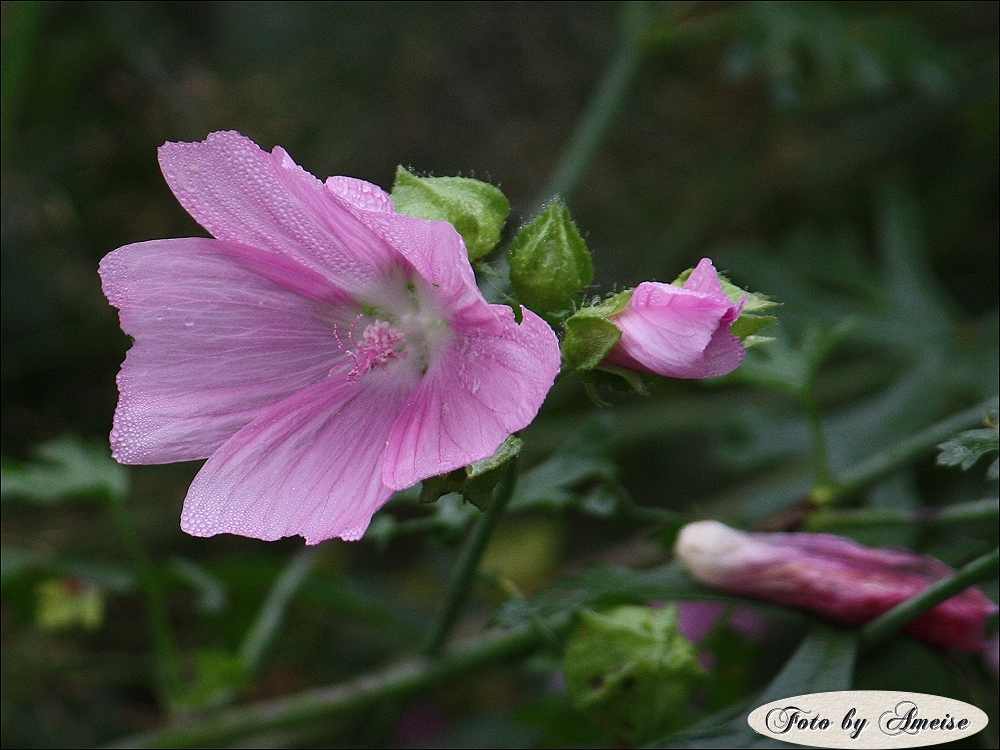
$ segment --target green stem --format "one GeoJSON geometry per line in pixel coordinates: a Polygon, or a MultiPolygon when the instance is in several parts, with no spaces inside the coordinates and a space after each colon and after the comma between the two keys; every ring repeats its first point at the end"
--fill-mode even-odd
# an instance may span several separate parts
{"type": "Polygon", "coordinates": [[[823,505],[829,502],[831,494],[835,487],[835,482],[829,467],[828,456],[828,448],[818,408],[811,392],[811,386],[807,386],[800,395],[800,402],[808,420],[813,438],[815,477],[811,498],[816,505],[823,505]]]}
{"type": "Polygon", "coordinates": [[[978,582],[995,578],[1000,567],[1000,547],[966,565],[952,575],[935,583],[921,593],[898,605],[868,624],[861,632],[862,644],[866,647],[870,647],[883,641],[897,630],[927,611],[978,582]]]}
{"type": "Polygon", "coordinates": [[[542,203],[546,202],[557,194],[568,200],[600,145],[611,122],[637,69],[641,54],[640,38],[647,26],[647,12],[646,3],[633,0],[624,4],[621,10],[620,38],[616,54],[607,68],[567,144],[553,175],[542,191],[542,203]]]}
{"type": "Polygon", "coordinates": [[[494,492],[493,501],[467,540],[462,550],[445,598],[433,625],[421,646],[420,652],[426,655],[434,655],[441,649],[456,621],[462,604],[467,596],[487,544],[513,493],[517,477],[518,458],[509,461],[502,477],[494,492]]]}
{"type": "Polygon", "coordinates": [[[135,565],[151,626],[157,660],[158,674],[164,701],[169,710],[173,710],[173,698],[179,694],[182,684],[181,670],[175,642],[169,620],[160,581],[138,533],[121,498],[112,495],[107,502],[109,512],[135,565]]]}
{"type": "Polygon", "coordinates": [[[280,626],[290,600],[312,570],[322,548],[320,545],[303,548],[294,556],[275,583],[243,643],[239,656],[249,674],[256,670],[266,648],[270,643],[280,626]]]}
{"type": "Polygon", "coordinates": [[[995,396],[974,407],[954,415],[909,438],[905,439],[888,449],[871,457],[844,473],[830,489],[825,501],[831,503],[854,494],[883,478],[922,455],[927,453],[959,431],[980,425],[989,410],[997,408],[999,398],[995,396]]]}
{"type": "MultiPolygon", "coordinates": [[[[294,727],[371,707],[391,699],[399,699],[446,679],[494,662],[522,655],[537,647],[545,638],[539,627],[527,626],[481,635],[461,642],[437,658],[414,657],[338,685],[310,690],[293,695],[259,702],[222,711],[213,715],[175,724],[150,732],[125,738],[113,746],[135,748],[217,746],[242,736],[285,727],[294,727]]],[[[548,632],[563,633],[569,626],[573,617],[566,613],[545,619],[548,632]]]]}
{"type": "Polygon", "coordinates": [[[915,510],[870,508],[851,510],[819,510],[811,514],[806,523],[807,530],[815,532],[837,531],[842,529],[861,528],[877,526],[900,526],[904,525],[935,526],[980,521],[991,521],[995,523],[1000,514],[1000,501],[996,498],[988,498],[949,506],[920,508],[915,510]]]}

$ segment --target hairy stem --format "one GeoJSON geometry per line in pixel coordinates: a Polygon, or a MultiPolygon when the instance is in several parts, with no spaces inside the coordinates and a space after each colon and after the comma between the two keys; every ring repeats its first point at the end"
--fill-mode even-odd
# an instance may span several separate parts
{"type": "Polygon", "coordinates": [[[862,644],[866,647],[870,647],[883,641],[900,628],[927,611],[978,582],[996,578],[1000,564],[1000,547],[980,557],[964,566],[949,577],[936,582],[927,589],[890,610],[868,624],[862,631],[862,644]]]}
{"type": "Polygon", "coordinates": [[[426,655],[433,655],[439,652],[457,620],[461,607],[468,594],[487,544],[513,493],[517,478],[518,460],[516,456],[508,462],[502,478],[494,491],[493,501],[469,536],[462,550],[444,600],[433,625],[420,647],[420,652],[426,655]]]}

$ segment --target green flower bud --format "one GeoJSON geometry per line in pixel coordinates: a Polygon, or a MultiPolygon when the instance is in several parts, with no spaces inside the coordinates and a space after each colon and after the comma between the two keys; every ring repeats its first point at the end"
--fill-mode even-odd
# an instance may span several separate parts
{"type": "Polygon", "coordinates": [[[582,610],[579,624],[567,641],[563,666],[571,699],[576,707],[589,713],[633,745],[644,744],[682,725],[688,713],[687,706],[692,694],[704,681],[706,674],[700,665],[694,645],[679,632],[677,607],[667,606],[658,610],[637,606],[619,606],[603,614],[582,610]]]}
{"type": "Polygon", "coordinates": [[[509,201],[497,187],[475,179],[458,177],[418,177],[399,165],[390,198],[399,214],[427,219],[447,221],[453,225],[463,238],[470,260],[476,260],[488,254],[499,242],[502,230],[510,211],[509,201]]]}
{"type": "Polygon", "coordinates": [[[509,258],[511,282],[520,302],[539,314],[555,313],[568,309],[576,295],[593,279],[593,267],[589,249],[573,223],[567,207],[556,199],[537,217],[520,231],[511,244],[509,258]]]}

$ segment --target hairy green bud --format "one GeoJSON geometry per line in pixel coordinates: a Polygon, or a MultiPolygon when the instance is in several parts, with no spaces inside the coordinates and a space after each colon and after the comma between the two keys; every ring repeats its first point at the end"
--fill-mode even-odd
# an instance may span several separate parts
{"type": "Polygon", "coordinates": [[[593,267],[590,252],[572,220],[566,205],[556,199],[543,212],[520,231],[511,244],[509,258],[511,282],[520,302],[536,312],[544,315],[569,309],[575,296],[593,280],[593,267]]]}
{"type": "Polygon", "coordinates": [[[399,166],[396,173],[391,197],[397,211],[404,215],[427,219],[447,221],[452,224],[463,238],[471,261],[482,258],[495,248],[500,239],[503,227],[510,212],[510,203],[498,187],[475,179],[459,177],[419,177],[399,166]]]}

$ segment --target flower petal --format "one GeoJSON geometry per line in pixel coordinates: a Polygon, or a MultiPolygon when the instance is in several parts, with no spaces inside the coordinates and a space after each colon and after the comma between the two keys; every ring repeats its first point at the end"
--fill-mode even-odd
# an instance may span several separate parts
{"type": "Polygon", "coordinates": [[[444,473],[490,456],[511,433],[532,422],[559,370],[559,352],[554,333],[538,316],[526,309],[520,326],[515,322],[510,307],[491,305],[492,312],[503,327],[500,335],[486,335],[462,319],[452,322],[454,335],[444,351],[440,351],[411,395],[390,434],[383,479],[390,488],[402,489],[428,477],[444,473]]]}
{"type": "Polygon", "coordinates": [[[398,256],[391,246],[367,229],[338,196],[298,165],[280,147],[270,154],[236,132],[211,133],[206,141],[194,143],[167,143],[158,150],[161,168],[169,186],[185,209],[216,238],[230,240],[289,256],[319,272],[350,293],[373,293],[389,268],[398,264],[398,256]]]}
{"type": "Polygon", "coordinates": [[[427,220],[396,214],[356,211],[358,217],[374,232],[385,238],[400,254],[433,291],[434,300],[446,318],[464,320],[488,334],[504,336],[505,326],[496,305],[488,304],[477,285],[463,240],[455,228],[449,222],[427,220]]]}
{"type": "Polygon", "coordinates": [[[340,372],[285,399],[233,436],[208,460],[191,485],[183,509],[181,527],[195,537],[230,533],[268,540],[299,534],[311,545],[336,536],[351,541],[361,537],[374,514],[393,493],[382,481],[382,467],[386,438],[414,383],[404,368],[372,371],[357,381],[340,372]]]}
{"type": "Polygon", "coordinates": [[[703,258],[692,271],[688,278],[683,285],[684,289],[704,294],[718,300],[731,304],[731,302],[723,289],[716,270],[711,260],[707,258],[703,258]]]}
{"type": "Polygon", "coordinates": [[[120,396],[111,437],[115,458],[126,464],[162,463],[206,457],[269,406],[325,376],[334,365],[347,359],[336,338],[335,324],[350,324],[350,309],[343,306],[343,294],[321,276],[280,255],[224,241],[202,238],[142,242],[117,249],[104,258],[99,268],[106,296],[120,311],[121,327],[135,339],[118,376],[120,396]]]}
{"type": "Polygon", "coordinates": [[[395,207],[389,194],[376,185],[360,179],[343,176],[330,176],[324,183],[327,189],[350,205],[361,210],[395,214],[395,207]]]}
{"type": "Polygon", "coordinates": [[[738,339],[719,325],[734,306],[727,298],[721,300],[697,291],[657,282],[644,282],[635,289],[629,306],[612,320],[622,331],[622,338],[606,360],[611,364],[669,377],[682,378],[701,378],[724,374],[734,369],[743,359],[743,348],[738,339]]]}

